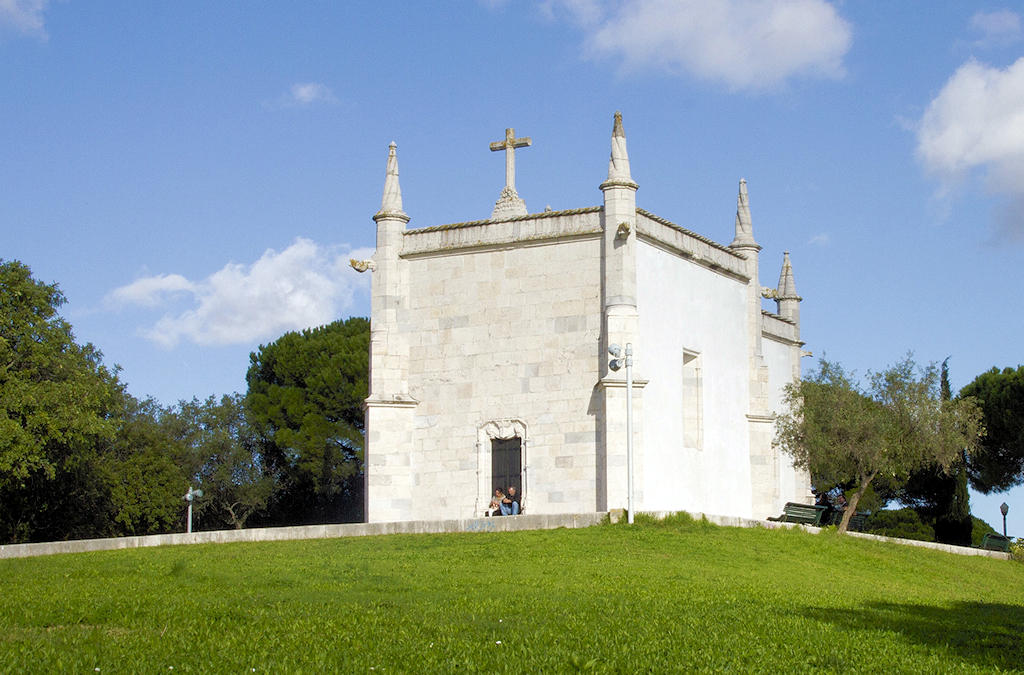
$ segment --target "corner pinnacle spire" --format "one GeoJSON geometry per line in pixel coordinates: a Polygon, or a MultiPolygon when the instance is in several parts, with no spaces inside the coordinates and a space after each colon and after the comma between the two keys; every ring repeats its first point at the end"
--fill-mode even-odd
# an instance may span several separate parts
{"type": "Polygon", "coordinates": [[[792,267],[788,251],[784,251],[784,259],[777,289],[777,296],[779,300],[803,300],[798,294],[796,290],[792,267]]]}
{"type": "Polygon", "coordinates": [[[631,175],[621,112],[616,111],[614,118],[608,176],[608,182],[633,182],[631,175]]]}
{"type": "Polygon", "coordinates": [[[735,237],[730,246],[734,247],[749,246],[758,246],[753,236],[752,227],[752,222],[749,204],[749,198],[745,179],[741,179],[739,185],[739,191],[737,199],[737,210],[735,224],[735,237]]]}
{"type": "Polygon", "coordinates": [[[403,209],[396,150],[397,146],[393,140],[389,145],[389,149],[386,168],[386,175],[381,208],[377,215],[378,217],[388,215],[405,216],[403,209]]]}

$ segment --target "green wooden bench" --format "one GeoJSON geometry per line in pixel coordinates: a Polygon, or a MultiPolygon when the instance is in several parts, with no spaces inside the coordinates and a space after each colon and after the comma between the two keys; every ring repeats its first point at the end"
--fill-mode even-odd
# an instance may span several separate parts
{"type": "Polygon", "coordinates": [[[788,522],[820,526],[822,517],[827,507],[793,502],[787,502],[784,506],[784,513],[778,517],[769,517],[768,520],[779,522],[788,522]]]}
{"type": "Polygon", "coordinates": [[[982,549],[1005,552],[1009,553],[1011,540],[1008,537],[994,533],[988,533],[984,535],[981,546],[982,549]]]}
{"type": "MultiPolygon", "coordinates": [[[[851,518],[848,527],[848,531],[862,531],[870,513],[856,513],[851,518]]],[[[832,511],[827,518],[827,522],[823,521],[820,525],[832,525],[838,527],[842,520],[844,511],[832,511]]]]}
{"type": "Polygon", "coordinates": [[[868,514],[861,513],[857,513],[852,516],[848,525],[848,531],[862,531],[868,517],[868,514]]]}

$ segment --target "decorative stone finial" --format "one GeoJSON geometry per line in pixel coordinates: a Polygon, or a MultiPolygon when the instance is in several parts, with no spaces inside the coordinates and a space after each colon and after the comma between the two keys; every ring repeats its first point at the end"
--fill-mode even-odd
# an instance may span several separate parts
{"type": "Polygon", "coordinates": [[[399,181],[399,175],[396,151],[397,145],[393,140],[389,145],[389,149],[386,168],[386,175],[381,207],[380,211],[376,214],[375,219],[385,216],[399,216],[409,220],[403,210],[401,191],[399,181]]]}
{"type": "Polygon", "coordinates": [[[622,112],[616,111],[614,118],[608,176],[608,182],[625,182],[632,183],[625,135],[622,122],[622,112]]]}
{"type": "Polygon", "coordinates": [[[792,267],[788,251],[784,251],[784,259],[777,289],[777,298],[780,300],[795,300],[800,301],[803,299],[797,294],[792,267]]]}
{"type": "Polygon", "coordinates": [[[753,236],[752,225],[747,188],[746,179],[741,179],[739,185],[739,191],[737,201],[737,210],[735,224],[735,237],[730,246],[734,247],[749,246],[758,246],[753,236]]]}
{"type": "Polygon", "coordinates": [[[491,217],[492,221],[527,215],[528,213],[525,203],[519,196],[515,187],[515,148],[528,147],[533,143],[531,137],[516,138],[514,128],[507,128],[504,140],[491,143],[489,147],[491,151],[504,151],[506,162],[506,183],[499,198],[496,202],[491,217]]]}

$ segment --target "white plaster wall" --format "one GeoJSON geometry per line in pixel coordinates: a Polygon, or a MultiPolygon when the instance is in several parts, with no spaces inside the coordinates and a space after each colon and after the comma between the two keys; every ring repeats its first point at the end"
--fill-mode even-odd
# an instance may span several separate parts
{"type": "MultiPolygon", "coordinates": [[[[763,339],[763,348],[765,361],[769,368],[769,391],[771,411],[776,414],[786,411],[782,400],[784,386],[792,381],[793,365],[793,350],[800,348],[769,339],[763,339]]],[[[805,497],[808,489],[805,473],[796,471],[793,467],[791,458],[786,454],[779,452],[778,468],[779,495],[778,514],[787,501],[797,501],[799,497],[805,497]]]]}
{"type": "Polygon", "coordinates": [[[598,378],[601,320],[599,235],[543,244],[521,242],[496,248],[455,251],[442,255],[408,258],[408,310],[398,328],[408,337],[410,394],[421,403],[415,409],[411,472],[413,517],[462,518],[478,515],[487,502],[481,503],[479,470],[490,474],[490,466],[477,451],[478,428],[490,420],[517,419],[526,424],[528,449],[525,505],[530,514],[594,511],[598,432],[595,387],[598,378]]]}
{"type": "Polygon", "coordinates": [[[650,379],[644,391],[643,500],[640,508],[647,510],[686,510],[749,518],[751,510],[750,469],[747,412],[749,401],[748,347],[746,336],[746,284],[723,275],[641,240],[638,249],[637,273],[640,344],[635,346],[637,376],[650,379]],[[684,348],[701,354],[703,373],[703,449],[682,447],[682,360],[684,348]]]}

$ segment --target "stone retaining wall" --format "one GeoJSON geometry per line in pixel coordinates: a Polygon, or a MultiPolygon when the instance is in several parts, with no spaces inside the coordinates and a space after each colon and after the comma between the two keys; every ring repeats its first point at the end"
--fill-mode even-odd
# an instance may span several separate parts
{"type": "MultiPolygon", "coordinates": [[[[608,516],[614,523],[623,517],[621,511],[576,514],[539,515],[451,520],[340,524],[211,531],[113,538],[22,544],[0,545],[0,559],[172,545],[207,543],[224,543],[313,539],[400,534],[471,532],[501,532],[527,530],[588,527],[599,524],[608,516]]],[[[995,551],[879,536],[865,533],[849,532],[852,537],[931,549],[959,555],[979,556],[1009,560],[1010,554],[995,551]]],[[[798,527],[810,532],[820,532],[821,528],[795,524],[698,513],[691,513],[695,519],[705,518],[712,524],[728,527],[762,527],[770,529],[798,527]]],[[[666,512],[651,512],[646,514],[659,519],[672,514],[666,512]]]]}
{"type": "Polygon", "coordinates": [[[189,534],[182,533],[23,544],[0,545],[0,559],[71,553],[188,544],[272,541],[332,538],[394,534],[469,532],[503,532],[507,531],[588,527],[599,523],[608,514],[602,513],[539,515],[451,520],[337,524],[193,532],[189,534]]]}

